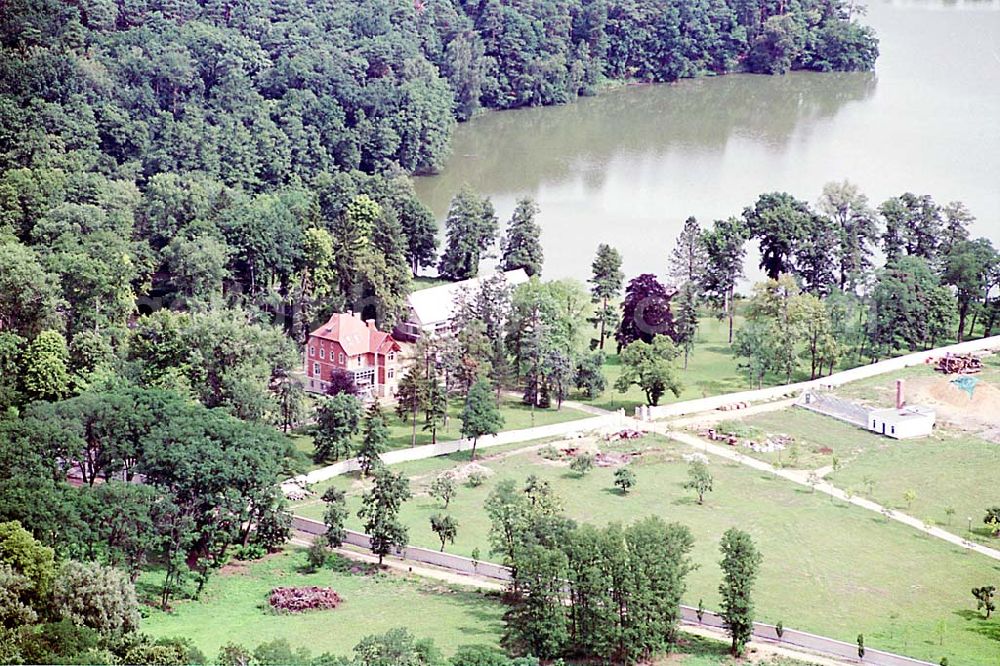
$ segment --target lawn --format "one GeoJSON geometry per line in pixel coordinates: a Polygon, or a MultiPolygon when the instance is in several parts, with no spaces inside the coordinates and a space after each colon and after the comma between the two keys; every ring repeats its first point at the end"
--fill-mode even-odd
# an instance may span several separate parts
{"type": "Polygon", "coordinates": [[[898,509],[930,523],[935,523],[960,535],[999,548],[1000,539],[991,537],[982,521],[986,508],[1000,503],[1000,495],[997,491],[997,475],[1000,471],[1000,445],[973,436],[947,432],[929,438],[905,441],[894,441],[867,451],[828,477],[840,488],[852,488],[861,495],[868,479],[873,482],[871,498],[875,501],[898,509]],[[909,505],[903,498],[911,490],[916,496],[909,505]],[[973,533],[969,533],[970,516],[973,533]],[[948,508],[955,510],[950,516],[948,508]]]}
{"type": "MultiPolygon", "coordinates": [[[[495,595],[428,582],[396,573],[371,573],[371,569],[353,568],[344,560],[321,571],[306,574],[304,549],[291,548],[263,560],[228,568],[211,579],[199,601],[187,600],[176,602],[170,614],[146,607],[141,629],[154,637],[186,636],[212,660],[224,644],[234,642],[252,649],[260,644],[284,638],[293,648],[306,647],[313,657],[328,651],[335,656],[348,655],[363,637],[403,626],[418,638],[430,638],[448,656],[460,646],[474,644],[499,645],[504,606],[495,595]],[[334,588],[345,601],[336,610],[291,614],[275,614],[268,611],[265,598],[274,586],[320,585],[334,588]]],[[[743,662],[730,658],[727,644],[716,640],[683,634],[675,653],[654,663],[675,666],[734,666],[743,662]]],[[[803,662],[774,658],[755,662],[762,666],[802,666],[803,662]]]]}
{"type": "MultiPolygon", "coordinates": [[[[703,311],[696,336],[695,347],[689,359],[688,368],[678,370],[684,387],[678,399],[670,392],[660,400],[664,404],[680,400],[687,400],[749,389],[747,376],[738,370],[736,358],[732,355],[728,340],[728,321],[718,319],[703,311]]],[[[645,396],[638,387],[632,386],[625,394],[615,390],[614,384],[621,373],[619,358],[615,352],[615,344],[613,338],[606,343],[607,359],[605,369],[607,388],[602,394],[593,399],[578,397],[581,401],[604,409],[613,410],[624,407],[630,414],[635,405],[645,404],[645,396]]],[[[679,369],[683,367],[683,357],[677,360],[679,369]]],[[[737,317],[736,328],[741,324],[743,318],[737,317]]]]}
{"type": "MultiPolygon", "coordinates": [[[[755,453],[747,449],[741,449],[746,455],[790,468],[813,469],[832,465],[836,456],[839,469],[826,475],[826,479],[843,489],[871,498],[875,501],[994,547],[1000,546],[1000,539],[991,537],[982,522],[986,507],[1000,503],[994,479],[1000,468],[1000,445],[988,442],[970,433],[938,429],[932,437],[910,440],[895,440],[877,435],[838,420],[798,408],[755,415],[737,422],[762,434],[785,434],[794,437],[798,445],[798,461],[787,450],[778,453],[755,453]],[[911,490],[916,496],[909,504],[903,497],[911,490]],[[971,516],[973,532],[967,531],[971,516]],[[949,515],[948,508],[954,509],[953,515],[949,515]]],[[[719,423],[720,429],[725,429],[726,423],[719,423]]]]}
{"type": "Polygon", "coordinates": [[[869,432],[847,423],[800,408],[793,408],[754,415],[746,418],[720,422],[716,427],[721,431],[728,431],[732,425],[741,425],[749,431],[750,438],[759,441],[769,435],[788,435],[795,439],[797,453],[790,447],[778,452],[756,453],[747,448],[739,448],[744,454],[773,464],[795,469],[814,469],[831,465],[835,456],[842,467],[872,450],[887,447],[894,441],[869,432]]]}
{"type": "MultiPolygon", "coordinates": [[[[567,514],[574,519],[602,524],[612,521],[630,521],[653,513],[689,525],[697,540],[693,557],[700,567],[690,575],[686,602],[695,606],[701,598],[709,609],[718,607],[718,540],[724,530],[734,525],[750,531],[765,557],[756,596],[759,619],[852,641],[864,632],[867,644],[937,662],[944,655],[954,664],[995,664],[1000,657],[1000,619],[977,620],[970,588],[1000,582],[1000,564],[940,542],[878,515],[740,465],[711,461],[716,486],[703,507],[697,505],[691,492],[683,488],[687,466],[681,457],[691,449],[659,438],[648,438],[643,445],[654,448],[636,466],[637,488],[625,497],[612,487],[612,469],[599,468],[582,478],[532,452],[483,460],[496,473],[480,488],[462,487],[448,510],[459,522],[457,542],[447,550],[466,555],[488,556],[488,521],[482,509],[483,500],[501,478],[523,481],[532,472],[547,481],[564,501],[567,514]]],[[[438,458],[436,467],[426,464],[410,479],[416,497],[403,506],[402,517],[409,526],[411,543],[431,547],[440,545],[429,527],[429,517],[443,508],[425,492],[435,472],[455,464],[438,458]]],[[[363,484],[352,477],[333,480],[349,492],[352,511],[356,511],[363,484]]],[[[320,505],[302,507],[303,514],[320,515],[320,505]]],[[[353,515],[349,527],[360,527],[353,515]]]]}
{"type": "Polygon", "coordinates": [[[199,601],[177,601],[171,614],[150,608],[140,628],[155,637],[180,636],[189,638],[212,660],[224,643],[237,642],[251,648],[264,642],[285,638],[292,647],[307,647],[314,656],[324,652],[346,656],[363,637],[401,626],[419,638],[431,638],[447,654],[464,644],[498,644],[503,607],[495,599],[478,592],[452,588],[394,574],[373,574],[340,572],[329,569],[314,573],[304,573],[305,550],[290,549],[285,552],[231,571],[224,570],[210,580],[199,601]],[[292,614],[273,614],[267,608],[266,599],[272,587],[314,585],[333,587],[345,601],[337,610],[292,614]]]}
{"type": "MultiPolygon", "coordinates": [[[[589,418],[594,415],[564,405],[561,409],[550,408],[533,410],[516,399],[504,397],[501,402],[501,413],[504,419],[503,430],[516,430],[589,418]]],[[[384,408],[383,413],[389,428],[390,440],[390,450],[404,448],[411,446],[413,431],[411,423],[407,420],[400,419],[390,408],[384,408]]],[[[437,434],[437,441],[452,441],[460,438],[462,402],[454,400],[448,406],[449,421],[447,425],[440,425],[437,434]]],[[[292,437],[295,448],[309,458],[309,470],[323,466],[311,462],[314,448],[312,437],[308,428],[295,433],[292,437]]],[[[433,442],[431,432],[422,429],[422,420],[418,414],[415,444],[419,446],[433,442]]],[[[357,445],[361,443],[363,435],[360,431],[354,438],[357,445]]]]}

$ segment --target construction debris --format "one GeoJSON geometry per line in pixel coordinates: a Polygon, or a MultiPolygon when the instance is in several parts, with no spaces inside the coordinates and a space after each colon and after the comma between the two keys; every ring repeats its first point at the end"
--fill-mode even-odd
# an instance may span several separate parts
{"type": "Polygon", "coordinates": [[[949,354],[939,359],[936,366],[937,371],[947,374],[972,374],[979,373],[982,369],[982,362],[979,357],[971,354],[961,354],[955,355],[949,354]]]}
{"type": "Polygon", "coordinates": [[[624,440],[632,440],[642,438],[645,433],[641,431],[632,429],[622,429],[609,434],[605,435],[604,439],[607,441],[624,440]]]}

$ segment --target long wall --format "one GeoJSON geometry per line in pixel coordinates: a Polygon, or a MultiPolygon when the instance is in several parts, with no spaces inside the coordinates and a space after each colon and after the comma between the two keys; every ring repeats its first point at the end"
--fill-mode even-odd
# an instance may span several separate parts
{"type": "MultiPolygon", "coordinates": [[[[435,566],[464,574],[479,576],[505,582],[511,581],[511,573],[509,568],[496,563],[476,561],[469,558],[415,546],[408,546],[396,550],[395,555],[401,559],[435,566]]],[[[775,626],[763,623],[754,623],[754,636],[759,639],[781,643],[853,661],[857,659],[857,645],[792,629],[785,628],[779,639],[775,626]]],[[[932,666],[927,662],[868,648],[863,662],[879,666],[932,666]]],[[[717,613],[705,611],[699,621],[696,608],[681,605],[682,621],[687,624],[723,628],[725,623],[717,613]]],[[[307,534],[320,535],[326,532],[324,523],[296,516],[293,519],[293,529],[307,534]]],[[[369,535],[346,529],[345,543],[355,547],[370,548],[369,535]]]]}

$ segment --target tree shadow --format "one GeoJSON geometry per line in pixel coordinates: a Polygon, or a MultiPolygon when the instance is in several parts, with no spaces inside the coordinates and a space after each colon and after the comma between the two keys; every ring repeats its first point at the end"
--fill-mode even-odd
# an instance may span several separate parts
{"type": "Polygon", "coordinates": [[[992,615],[988,621],[981,612],[966,609],[955,611],[955,614],[970,623],[971,626],[966,627],[966,631],[970,631],[978,634],[992,641],[1000,642],[1000,616],[992,615]]]}
{"type": "Polygon", "coordinates": [[[676,499],[672,502],[673,505],[678,506],[698,506],[697,498],[690,496],[684,496],[676,499]]]}

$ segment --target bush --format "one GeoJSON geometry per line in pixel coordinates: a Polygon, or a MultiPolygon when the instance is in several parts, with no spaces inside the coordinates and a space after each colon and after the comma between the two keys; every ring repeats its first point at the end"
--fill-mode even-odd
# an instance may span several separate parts
{"type": "Polygon", "coordinates": [[[509,666],[510,660],[504,652],[492,646],[480,645],[467,645],[465,646],[460,646],[449,662],[450,666],[509,666]]]}
{"type": "Polygon", "coordinates": [[[233,556],[235,559],[243,561],[250,561],[263,558],[268,553],[262,545],[252,543],[245,546],[241,546],[234,550],[233,556]]]}
{"type": "Polygon", "coordinates": [[[474,471],[468,474],[467,480],[467,484],[470,488],[474,488],[482,486],[486,479],[485,473],[478,471],[474,471]]]}
{"type": "Polygon", "coordinates": [[[558,460],[562,458],[562,454],[555,446],[550,443],[539,449],[539,455],[543,458],[549,460],[558,460]]]}
{"type": "Polygon", "coordinates": [[[570,469],[582,477],[594,467],[594,455],[589,453],[582,453],[584,454],[577,455],[570,464],[570,469]]]}
{"type": "Polygon", "coordinates": [[[329,552],[326,546],[320,539],[315,539],[307,551],[307,560],[308,568],[312,571],[316,571],[324,567],[329,557],[329,552]]]}
{"type": "Polygon", "coordinates": [[[57,615],[78,625],[89,627],[105,634],[126,633],[137,630],[140,619],[135,589],[128,577],[122,571],[95,563],[85,563],[70,561],[61,569],[54,586],[52,603],[57,615]]]}
{"type": "Polygon", "coordinates": [[[342,601],[341,597],[331,588],[327,588],[315,586],[306,587],[281,587],[272,589],[269,598],[269,604],[275,611],[294,613],[312,610],[336,609],[342,601]]]}

